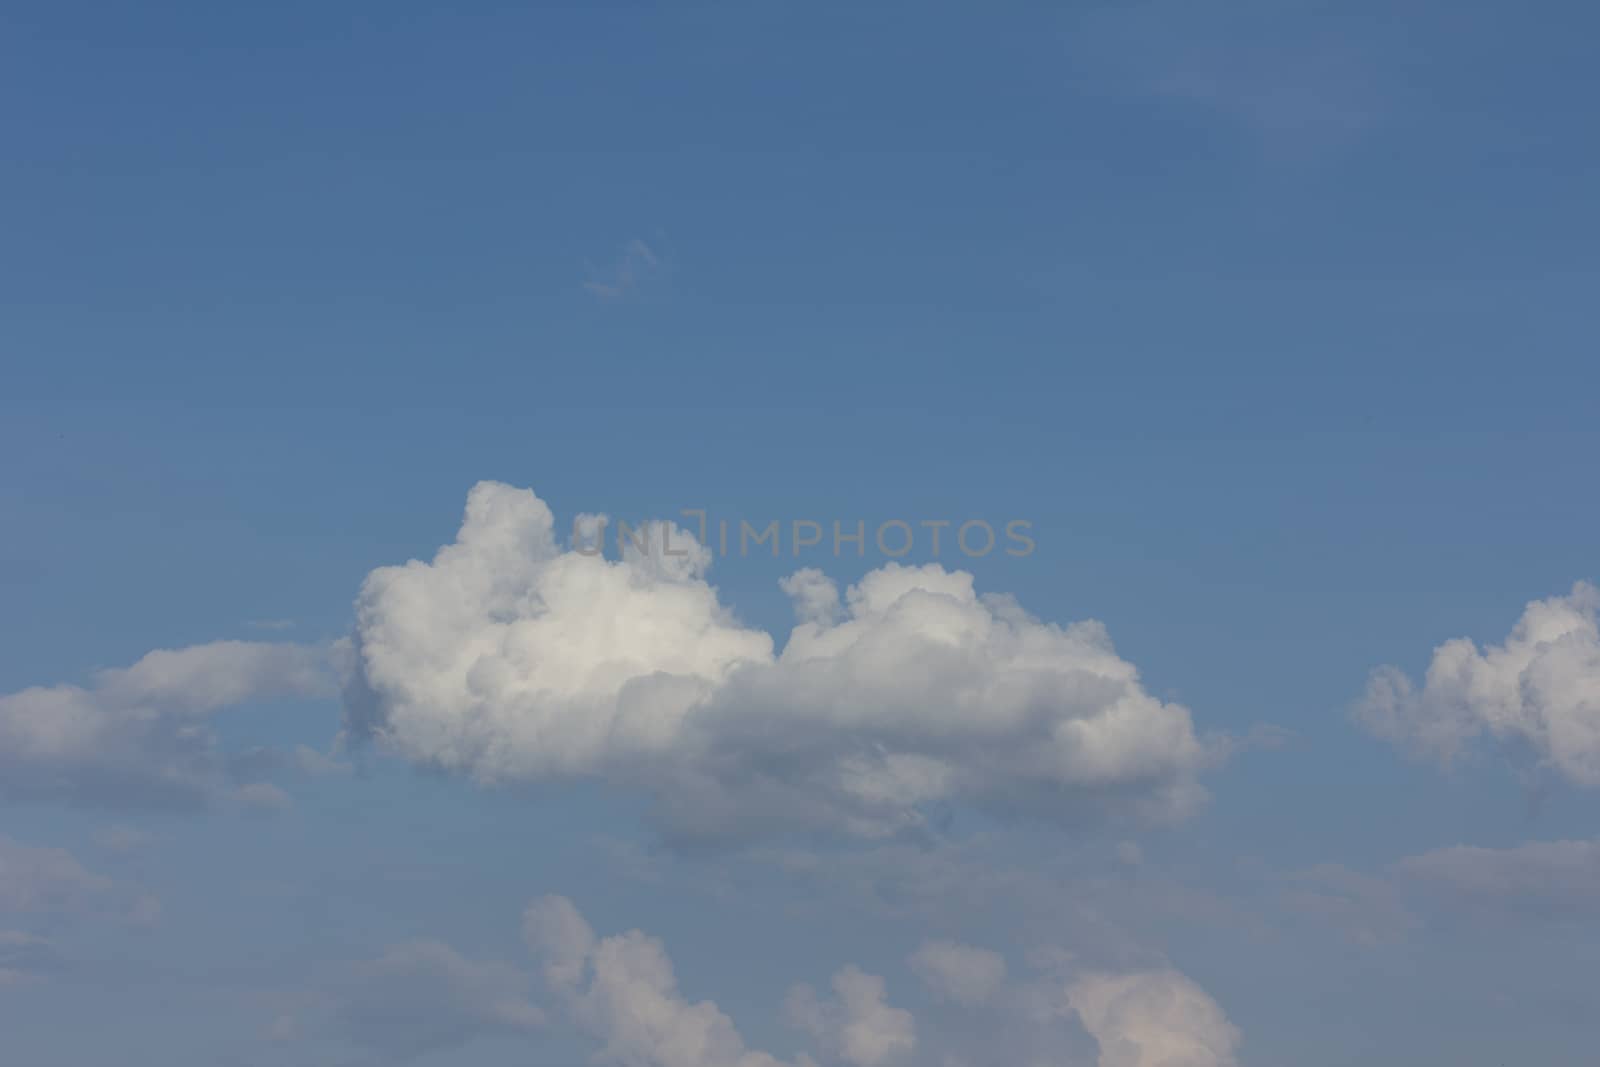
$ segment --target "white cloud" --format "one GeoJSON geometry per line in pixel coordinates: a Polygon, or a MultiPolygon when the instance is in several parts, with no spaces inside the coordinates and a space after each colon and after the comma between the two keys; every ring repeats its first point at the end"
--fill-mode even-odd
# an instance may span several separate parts
{"type": "Polygon", "coordinates": [[[912,967],[942,999],[956,1000],[973,1009],[956,1017],[935,1016],[926,1040],[913,1014],[889,1003],[885,980],[851,963],[836,971],[825,995],[805,984],[793,985],[783,1003],[788,1021],[810,1036],[814,1049],[787,1057],[750,1047],[732,1020],[711,1000],[692,1000],[681,992],[675,968],[661,941],[638,930],[599,936],[570,899],[546,895],[531,902],[523,915],[522,935],[543,980],[544,995],[536,1000],[528,991],[528,974],[513,965],[472,961],[436,941],[402,945],[323,984],[302,1011],[281,1016],[270,1030],[281,1040],[336,1036],[397,1057],[462,1045],[482,1035],[544,1032],[556,1023],[573,1029],[594,1044],[590,1062],[619,1067],[887,1067],[926,1063],[945,1067],[992,1062],[1040,1065],[1081,1061],[1091,1038],[1100,1045],[1100,1067],[1235,1067],[1239,1035],[1212,999],[1189,979],[1170,969],[1115,974],[1085,971],[1071,954],[1040,950],[1032,961],[1042,976],[1012,983],[998,953],[952,942],[928,942],[912,959],[912,967]]]}
{"type": "Polygon", "coordinates": [[[872,1067],[905,1061],[916,1048],[915,1023],[910,1012],[890,1006],[886,1001],[886,985],[881,977],[868,974],[853,966],[847,966],[834,975],[831,982],[833,996],[822,1000],[809,985],[799,985],[790,992],[786,1002],[786,1012],[791,1022],[807,1032],[826,1049],[853,1067],[872,1067]]]}
{"type": "Polygon", "coordinates": [[[330,683],[326,653],[316,647],[287,643],[223,641],[177,649],[152,651],[128,668],[103,670],[96,674],[95,696],[109,705],[125,708],[152,707],[177,713],[202,715],[249,700],[270,696],[326,694],[330,683]]]}
{"type": "Polygon", "coordinates": [[[1460,756],[1481,736],[1525,746],[1545,765],[1579,786],[1600,787],[1600,626],[1597,622],[1600,590],[1580,581],[1568,595],[1531,602],[1503,644],[1481,650],[1467,638],[1454,639],[1436,648],[1421,689],[1396,667],[1384,667],[1374,673],[1364,697],[1355,710],[1358,720],[1376,735],[1411,752],[1448,763],[1460,756]]]}
{"type": "MultiPolygon", "coordinates": [[[[784,1061],[748,1048],[732,1022],[712,1001],[690,1002],[680,994],[672,964],[660,942],[637,931],[599,939],[569,900],[559,897],[544,897],[529,905],[523,926],[526,942],[542,962],[546,981],[575,1024],[601,1044],[595,1061],[629,1067],[784,1067],[784,1061]]],[[[815,1067],[804,1055],[795,1062],[795,1067],[815,1067]]]]}
{"type": "MultiPolygon", "coordinates": [[[[829,829],[872,837],[921,827],[927,805],[961,799],[993,809],[1069,821],[1104,813],[1167,819],[1187,813],[1204,795],[1195,778],[1209,758],[1184,708],[1152,698],[1095,621],[1059,627],[1030,617],[1008,596],[978,596],[968,573],[890,564],[849,588],[836,618],[837,589],[813,571],[788,580],[803,619],[779,655],[769,634],[740,625],[704,578],[708,553],[629,555],[615,562],[559,546],[550,509],[529,491],[483,482],[472,490],[459,536],[432,560],[373,570],[357,599],[356,676],[348,699],[347,726],[356,735],[375,735],[410,759],[498,783],[593,775],[652,792],[660,821],[685,836],[754,835],[778,829],[829,829]]],[[[672,544],[692,545],[688,533],[673,531],[672,544]]]]}
{"type": "Polygon", "coordinates": [[[0,799],[50,799],[124,806],[137,803],[190,804],[204,800],[224,786],[225,766],[217,751],[209,717],[224,707],[263,697],[331,695],[336,689],[325,650],[302,645],[228,641],[150,653],[128,668],[99,671],[92,686],[34,687],[0,697],[0,799]]]}
{"type": "Polygon", "coordinates": [[[822,625],[832,624],[837,618],[841,607],[837,584],[816,568],[805,568],[781,580],[779,584],[783,592],[791,598],[798,622],[822,625]]]}
{"type": "Polygon", "coordinates": [[[909,961],[913,973],[939,998],[971,1007],[982,1004],[990,999],[1005,981],[1006,969],[1004,958],[994,951],[947,941],[934,940],[924,943],[909,961]]]}
{"type": "Polygon", "coordinates": [[[1068,1003],[1100,1046],[1099,1067],[1235,1067],[1239,1034],[1213,999],[1183,974],[1168,970],[1125,975],[1089,975],[1078,979],[1067,990],[1068,1003]]]}

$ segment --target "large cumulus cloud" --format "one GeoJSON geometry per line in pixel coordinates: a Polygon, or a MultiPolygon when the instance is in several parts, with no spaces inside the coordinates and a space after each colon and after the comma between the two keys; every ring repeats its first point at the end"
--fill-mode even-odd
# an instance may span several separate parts
{"type": "Polygon", "coordinates": [[[1479,738],[1487,737],[1522,747],[1567,780],[1584,787],[1600,787],[1600,589],[1580,581],[1569,594],[1530,603],[1504,643],[1482,649],[1465,637],[1438,646],[1420,688],[1396,667],[1376,670],[1356,711],[1357,719],[1375,734],[1411,752],[1448,763],[1462,755],[1479,738]]]}
{"type": "Polygon", "coordinates": [[[460,533],[431,560],[373,570],[359,593],[347,726],[353,734],[374,736],[413,760],[501,784],[597,775],[653,793],[658,817],[673,831],[688,835],[756,834],[778,827],[884,835],[922,824],[931,805],[957,801],[1069,820],[1110,813],[1168,817],[1187,812],[1203,795],[1194,778],[1208,758],[1185,708],[1151,697],[1095,621],[1059,626],[1032,618],[1009,596],[978,595],[969,574],[891,564],[840,593],[823,575],[806,571],[786,581],[802,620],[778,653],[769,634],[740,624],[704,577],[710,555],[681,530],[653,533],[648,552],[632,547],[617,561],[561,545],[550,509],[530,491],[483,482],[471,491],[460,533]]]}

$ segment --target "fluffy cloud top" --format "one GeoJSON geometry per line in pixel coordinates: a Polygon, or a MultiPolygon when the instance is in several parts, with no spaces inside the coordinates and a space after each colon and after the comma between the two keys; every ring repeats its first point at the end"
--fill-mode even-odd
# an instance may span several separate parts
{"type": "Polygon", "coordinates": [[[1075,981],[1067,991],[1068,1002],[1100,1046],[1099,1067],[1235,1067],[1239,1034],[1213,999],[1187,977],[1175,971],[1159,971],[1128,975],[1090,975],[1075,981]]]}
{"type": "MultiPolygon", "coordinates": [[[[749,1050],[731,1020],[711,1001],[691,1003],[678,992],[676,975],[661,942],[638,931],[599,939],[569,899],[547,896],[530,905],[524,919],[524,938],[543,964],[545,978],[553,993],[562,1000],[572,1021],[601,1044],[596,1061],[628,1067],[786,1067],[785,1063],[767,1053],[749,1050]]],[[[816,1067],[808,1057],[801,1056],[792,1067],[816,1067]]]]}
{"type": "MultiPolygon", "coordinates": [[[[676,971],[661,941],[637,930],[601,937],[568,898],[547,895],[530,902],[523,915],[522,936],[543,981],[543,995],[533,995],[529,973],[515,964],[471,960],[439,941],[418,941],[394,947],[372,961],[342,969],[304,996],[301,1010],[280,1017],[270,1031],[279,1041],[331,1040],[362,1045],[397,1060],[464,1045],[487,1035],[543,1041],[554,1026],[571,1027],[593,1046],[590,1062],[626,1067],[896,1067],[918,1063],[954,1067],[1003,1062],[1036,1065],[1084,1062],[1085,1040],[1099,1042],[1099,1067],[1235,1067],[1238,1034],[1212,999],[1186,977],[1169,969],[1128,974],[1056,973],[1017,982],[1007,981],[1002,957],[989,950],[947,942],[929,942],[912,959],[912,967],[934,986],[973,1007],[952,1027],[937,1018],[926,1040],[912,1014],[889,1003],[884,979],[848,964],[835,973],[824,995],[804,983],[791,987],[784,1005],[787,1019],[810,1037],[813,1051],[786,1058],[750,1047],[732,1020],[711,1000],[691,1001],[680,991],[676,971]]],[[[33,943],[17,938],[9,960],[15,972],[33,943]]],[[[1045,952],[1034,965],[1051,967],[1067,958],[1045,952]]],[[[4,935],[0,935],[0,968],[8,964],[4,935]]]]}
{"type": "Polygon", "coordinates": [[[1504,643],[1481,650],[1467,638],[1454,639],[1436,648],[1421,689],[1394,666],[1376,670],[1355,714],[1374,733],[1417,754],[1450,762],[1481,736],[1524,745],[1544,763],[1577,785],[1600,788],[1600,589],[1580,581],[1569,594],[1530,603],[1504,643]]]}
{"type": "Polygon", "coordinates": [[[808,985],[797,986],[789,995],[786,1006],[789,1019],[852,1067],[873,1067],[905,1061],[916,1047],[914,1019],[909,1012],[890,1006],[886,1000],[886,984],[881,977],[867,974],[853,966],[847,966],[832,977],[832,998],[823,999],[808,985]]]}
{"type": "Polygon", "coordinates": [[[225,771],[208,718],[222,708],[261,697],[329,695],[337,690],[325,650],[303,645],[226,641],[173,650],[154,650],[129,668],[100,671],[91,686],[34,687],[0,697],[0,799],[55,799],[78,803],[193,803],[225,785],[225,771]]]}
{"type": "Polygon", "coordinates": [[[754,834],[775,828],[830,829],[877,837],[921,824],[928,804],[956,800],[1068,820],[1111,809],[1159,818],[1183,814],[1203,795],[1194,778],[1207,759],[1186,709],[1151,698],[1096,622],[1059,627],[1030,617],[1010,597],[977,595],[970,574],[892,564],[867,575],[843,595],[817,572],[802,572],[785,582],[802,618],[779,655],[769,634],[740,625],[703,577],[710,556],[680,529],[651,535],[649,550],[610,560],[559,545],[550,509],[529,491],[483,482],[471,491],[459,536],[432,560],[374,570],[357,599],[356,670],[346,720],[352,733],[376,736],[411,759],[498,783],[596,775],[653,792],[659,817],[675,832],[693,835],[754,834]]]}

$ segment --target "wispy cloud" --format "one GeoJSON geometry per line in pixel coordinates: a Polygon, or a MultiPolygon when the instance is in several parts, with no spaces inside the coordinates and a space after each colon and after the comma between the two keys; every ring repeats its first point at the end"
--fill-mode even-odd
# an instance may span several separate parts
{"type": "Polygon", "coordinates": [[[1384,112],[1376,43],[1344,29],[1337,20],[1304,9],[1302,5],[1250,3],[1227,7],[1154,0],[1104,10],[1074,22],[1069,32],[1069,51],[1078,68],[1122,91],[1164,99],[1235,126],[1274,145],[1327,146],[1346,142],[1372,126],[1384,112]]]}
{"type": "Polygon", "coordinates": [[[97,671],[90,685],[37,686],[0,696],[0,800],[53,800],[112,807],[122,813],[133,807],[198,806],[227,789],[227,767],[209,722],[218,711],[259,699],[328,697],[338,690],[328,648],[286,643],[223,641],[151,652],[129,667],[97,671]]]}
{"type": "Polygon", "coordinates": [[[621,299],[636,291],[661,269],[662,260],[655,250],[642,239],[635,239],[628,242],[612,262],[601,266],[587,264],[588,279],[584,284],[585,289],[598,298],[609,300],[621,299]]]}

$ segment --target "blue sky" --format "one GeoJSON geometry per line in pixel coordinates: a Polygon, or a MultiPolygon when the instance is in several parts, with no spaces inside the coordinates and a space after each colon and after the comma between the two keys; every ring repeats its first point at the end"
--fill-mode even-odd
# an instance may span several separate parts
{"type": "Polygon", "coordinates": [[[0,1061],[22,1064],[497,1064],[751,1067],[724,1043],[681,1062],[672,1043],[712,1000],[764,1063],[1174,1067],[1589,1063],[1600,873],[1600,652],[1595,633],[1596,431],[1593,11],[1579,4],[803,4],[620,4],[8,4],[0,14],[0,451],[0,637],[0,1061]],[[1024,623],[929,571],[853,616],[846,587],[904,578],[880,552],[728,555],[660,583],[626,562],[596,572],[536,549],[541,500],[563,540],[577,514],[766,522],[1027,521],[1036,550],[971,558],[918,541],[902,565],[971,572],[978,592],[1015,595],[1024,623]],[[1137,702],[1114,755],[1060,741],[1041,772],[1030,724],[1110,716],[1112,689],[1137,702]],[[638,944],[596,940],[575,981],[550,977],[579,928],[566,899],[601,940],[636,928],[663,941],[681,988],[666,996],[638,944]],[[847,599],[802,658],[786,576],[820,569],[847,599]],[[483,540],[405,580],[382,575],[457,541],[469,492],[487,481],[483,540]],[[665,1030],[631,1032],[613,1008],[648,993],[665,1030]],[[1102,622],[1116,653],[1050,634],[1081,619],[1102,622]],[[1393,701],[1368,676],[1390,663],[1414,682],[1393,701]]]}

